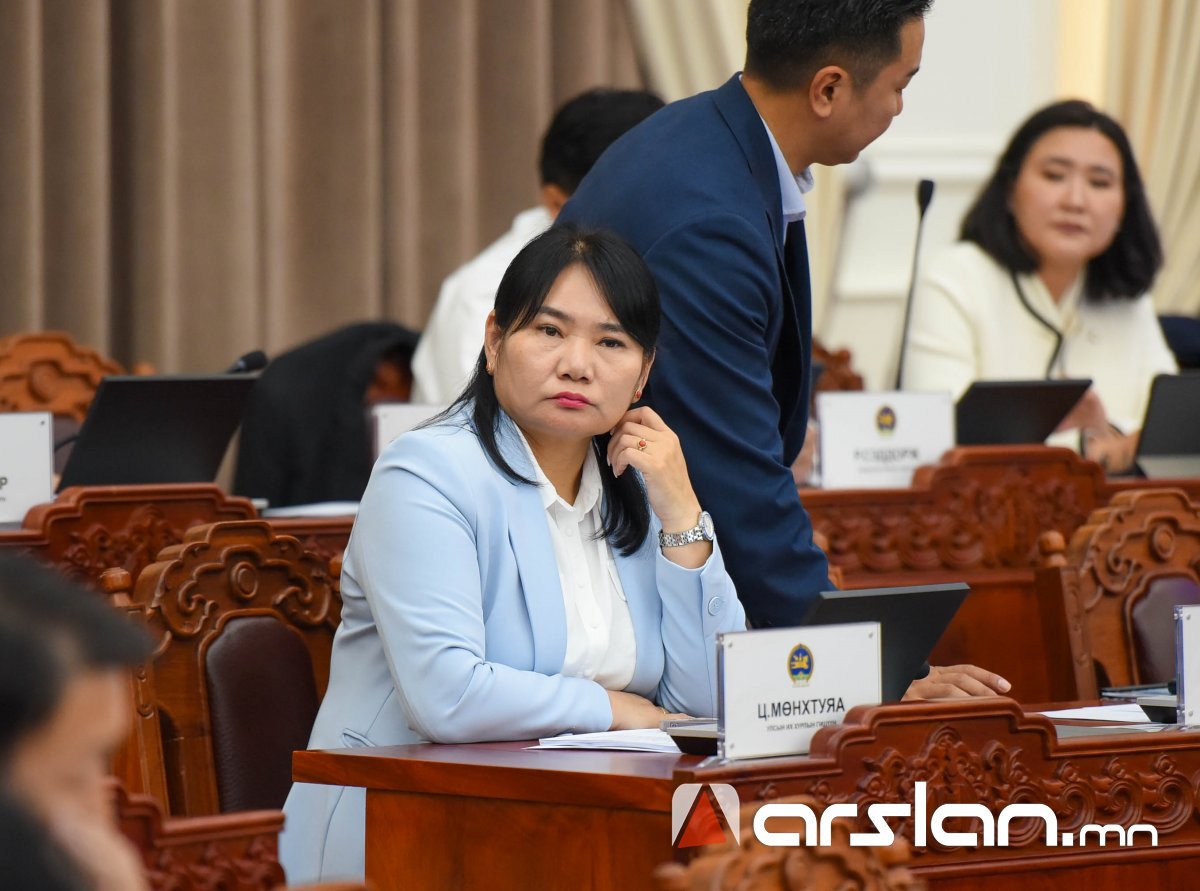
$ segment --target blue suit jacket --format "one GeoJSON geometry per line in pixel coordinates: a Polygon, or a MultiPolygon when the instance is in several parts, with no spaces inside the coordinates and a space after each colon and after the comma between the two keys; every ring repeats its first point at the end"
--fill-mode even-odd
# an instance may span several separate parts
{"type": "Polygon", "coordinates": [[[811,296],[802,225],[796,224],[785,248],[778,170],[765,126],[736,75],[720,88],[669,105],[629,132],[606,151],[559,216],[559,222],[579,222],[614,230],[630,241],[646,260],[660,288],[665,322],[646,397],[680,437],[697,494],[716,522],[729,568],[751,622],[756,625],[797,625],[814,593],[830,587],[824,554],[813,545],[811,523],[797,496],[790,468],[805,437],[811,381],[811,296]]]}
{"type": "MultiPolygon", "coordinates": [[[[489,461],[465,416],[455,421],[404,434],[383,452],[368,484],[348,546],[342,576],[343,614],[334,642],[329,685],[310,739],[310,748],[523,739],[608,729],[613,719],[606,691],[594,681],[560,675],[567,647],[564,602],[545,511],[535,487],[511,482],[489,461]]],[[[657,545],[657,524],[641,548],[627,558],[614,551],[616,569],[629,605],[636,643],[636,666],[628,690],[648,697],[672,711],[711,716],[716,711],[715,634],[745,627],[745,616],[717,549],[703,569],[686,570],[664,559],[657,545]]],[[[288,799],[281,855],[291,883],[363,874],[363,790],[297,784],[288,799]]],[[[530,479],[534,470],[510,420],[503,418],[499,439],[502,452],[515,471],[530,479]]]]}

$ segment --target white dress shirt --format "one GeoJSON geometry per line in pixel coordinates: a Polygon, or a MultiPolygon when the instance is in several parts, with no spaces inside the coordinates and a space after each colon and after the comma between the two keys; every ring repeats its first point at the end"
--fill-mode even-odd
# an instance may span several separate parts
{"type": "Polygon", "coordinates": [[[547,521],[564,601],[567,639],[562,675],[592,680],[609,690],[622,690],[632,681],[636,660],[636,646],[631,616],[608,540],[599,534],[603,526],[601,514],[602,490],[597,460],[593,449],[589,448],[582,472],[580,487],[573,506],[561,498],[530,451],[530,456],[547,521]]]}
{"type": "Polygon", "coordinates": [[[494,305],[496,290],[506,270],[519,251],[531,240],[549,228],[554,219],[544,207],[539,206],[524,211],[516,216],[509,231],[447,277],[442,285],[433,311],[423,331],[412,360],[413,384],[412,402],[433,405],[448,405],[461,393],[474,370],[483,343],[485,319],[494,305]]]}

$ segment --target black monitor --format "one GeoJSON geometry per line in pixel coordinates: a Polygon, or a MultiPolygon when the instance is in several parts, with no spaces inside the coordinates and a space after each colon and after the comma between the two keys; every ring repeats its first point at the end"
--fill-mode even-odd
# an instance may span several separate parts
{"type": "Polygon", "coordinates": [[[878,621],[881,627],[882,693],[884,702],[900,701],[912,682],[928,673],[928,657],[970,591],[966,583],[941,584],[822,592],[810,606],[801,625],[827,625],[878,621]]]}
{"type": "Polygon", "coordinates": [[[59,490],[69,486],[201,482],[213,482],[230,441],[241,420],[245,403],[258,375],[107,376],[101,380],[62,473],[59,490]]]}
{"type": "Polygon", "coordinates": [[[1143,476],[1153,478],[1189,478],[1200,477],[1200,372],[1173,375],[1159,374],[1154,380],[1138,444],[1136,463],[1143,476]]]}
{"type": "Polygon", "coordinates": [[[1017,444],[1041,444],[1051,435],[1092,384],[1090,379],[1063,379],[1059,380],[997,380],[975,381],[959,400],[956,407],[956,441],[960,445],[1017,444]]]}

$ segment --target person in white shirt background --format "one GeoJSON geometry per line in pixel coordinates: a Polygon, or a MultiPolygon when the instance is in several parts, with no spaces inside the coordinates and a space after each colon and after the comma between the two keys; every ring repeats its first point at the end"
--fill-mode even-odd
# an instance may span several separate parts
{"type": "Polygon", "coordinates": [[[558,109],[543,137],[539,160],[540,204],[516,215],[510,230],[450,275],[444,282],[413,358],[413,402],[443,406],[455,398],[470,379],[482,345],[484,322],[492,306],[500,279],[518,252],[533,238],[548,228],[585,175],[611,143],[665,104],[657,95],[645,91],[595,88],[570,99],[558,109]]]}
{"type": "Polygon", "coordinates": [[[1054,102],[1031,116],[1017,131],[962,225],[961,241],[926,265],[915,292],[902,383],[907,390],[949,390],[957,399],[973,381],[985,379],[1090,378],[1094,384],[1059,429],[1078,431],[1083,453],[1115,472],[1131,467],[1153,377],[1178,369],[1160,328],[1148,290],[1162,264],[1161,245],[1130,143],[1120,123],[1081,100],[1054,102]]]}

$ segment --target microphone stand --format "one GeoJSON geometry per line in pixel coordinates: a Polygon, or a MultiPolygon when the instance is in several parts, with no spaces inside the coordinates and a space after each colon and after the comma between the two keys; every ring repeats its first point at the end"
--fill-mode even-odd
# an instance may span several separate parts
{"type": "Polygon", "coordinates": [[[917,193],[917,200],[919,212],[910,281],[905,304],[898,361],[896,369],[894,389],[899,390],[901,386],[901,379],[907,344],[909,324],[918,268],[919,255],[926,212],[932,200],[935,184],[933,180],[923,179],[918,182],[917,193]]]}

